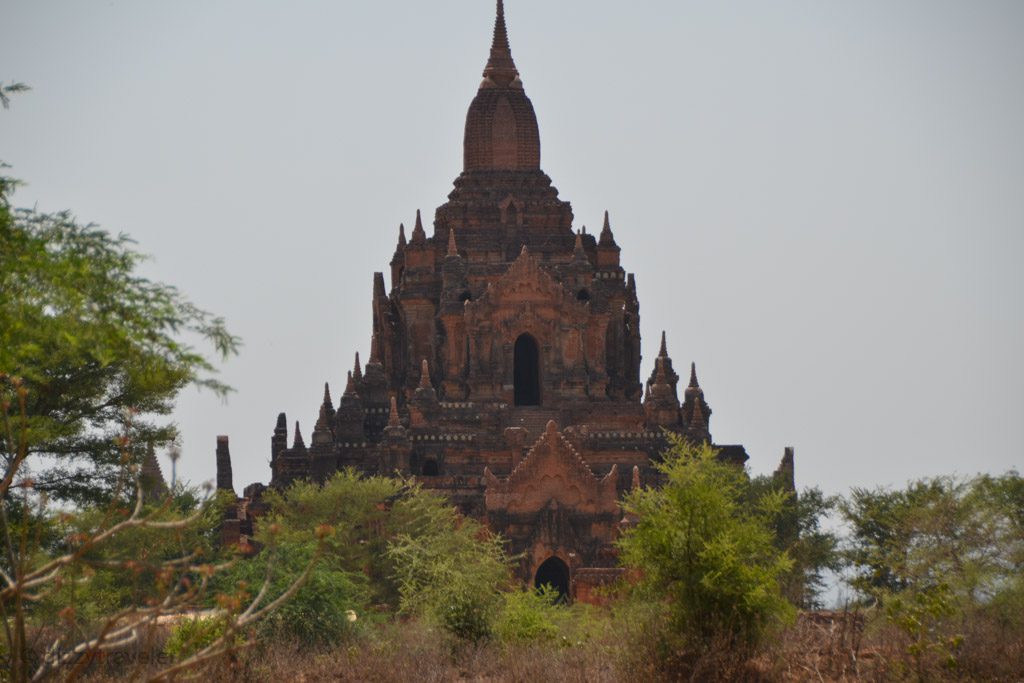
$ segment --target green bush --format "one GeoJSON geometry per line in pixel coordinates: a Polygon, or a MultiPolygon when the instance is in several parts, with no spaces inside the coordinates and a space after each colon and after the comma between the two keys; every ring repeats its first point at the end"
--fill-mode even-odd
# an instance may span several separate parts
{"type": "Polygon", "coordinates": [[[418,523],[407,533],[400,534],[389,543],[388,556],[393,564],[400,595],[400,611],[407,614],[423,616],[436,622],[452,634],[462,639],[474,642],[490,637],[501,602],[501,590],[509,585],[509,564],[500,538],[491,534],[478,521],[463,518],[439,496],[420,492],[414,501],[419,512],[418,523]]]}
{"type": "Polygon", "coordinates": [[[186,619],[178,623],[173,629],[163,649],[164,654],[174,659],[184,659],[202,650],[224,635],[227,627],[227,620],[222,616],[208,618],[198,617],[186,619]]]}
{"type": "MultiPolygon", "coordinates": [[[[259,622],[256,630],[260,635],[297,642],[303,645],[317,645],[333,643],[350,636],[360,624],[350,616],[366,615],[368,600],[365,578],[358,574],[346,571],[331,563],[330,558],[319,558],[303,584],[291,598],[259,622]]],[[[266,577],[270,576],[269,589],[261,604],[267,604],[282,594],[305,570],[315,551],[315,544],[288,542],[266,549],[254,558],[241,561],[218,582],[217,588],[222,597],[238,591],[249,597],[263,585],[266,577]]]]}
{"type": "Polygon", "coordinates": [[[557,623],[559,610],[565,610],[554,603],[560,595],[550,587],[546,586],[539,590],[530,589],[509,591],[503,594],[503,603],[495,627],[495,632],[500,639],[507,642],[552,642],[560,635],[557,623]]]}
{"type": "Polygon", "coordinates": [[[660,489],[645,488],[628,494],[625,507],[638,519],[636,526],[625,533],[619,542],[625,565],[639,570],[640,581],[635,591],[641,600],[665,602],[669,618],[660,625],[660,637],[676,644],[671,647],[702,651],[711,647],[755,645],[769,628],[791,617],[794,610],[781,593],[780,582],[793,567],[788,555],[775,546],[775,527],[787,497],[780,492],[769,491],[758,497],[752,496],[750,479],[742,468],[720,461],[710,446],[694,447],[677,440],[657,466],[666,480],[660,489]]]}

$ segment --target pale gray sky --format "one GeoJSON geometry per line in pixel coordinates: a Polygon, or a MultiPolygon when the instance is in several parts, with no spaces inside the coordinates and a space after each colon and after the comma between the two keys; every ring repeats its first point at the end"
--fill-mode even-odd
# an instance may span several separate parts
{"type": "MultiPolygon", "coordinates": [[[[786,444],[796,447],[798,483],[835,491],[942,473],[1000,472],[1023,465],[1024,416],[1024,4],[1016,0],[641,2],[506,0],[512,50],[540,123],[543,166],[583,224],[595,231],[608,208],[625,267],[637,274],[647,377],[662,328],[678,368],[694,360],[714,414],[711,426],[717,442],[746,444],[755,473],[773,470],[786,444]]],[[[211,395],[185,391],[176,416],[184,433],[180,475],[197,482],[213,478],[215,435],[230,434],[236,487],[269,479],[269,438],[279,410],[311,429],[326,379],[337,397],[355,351],[369,352],[371,272],[387,268],[400,223],[442,204],[461,168],[462,125],[487,55],[494,10],[491,0],[345,2],[6,0],[0,8],[0,81],[24,80],[34,88],[0,115],[0,155],[28,185],[16,194],[16,204],[72,210],[83,220],[130,233],[153,258],[146,274],[177,285],[198,304],[225,316],[246,344],[240,357],[223,366],[222,378],[239,390],[225,406],[211,395]]]]}

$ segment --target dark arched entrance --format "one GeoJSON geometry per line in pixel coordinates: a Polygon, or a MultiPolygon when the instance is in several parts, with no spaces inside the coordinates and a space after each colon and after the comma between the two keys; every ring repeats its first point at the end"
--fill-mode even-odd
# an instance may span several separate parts
{"type": "Polygon", "coordinates": [[[553,556],[540,565],[536,573],[534,583],[535,589],[548,584],[558,592],[559,600],[563,602],[568,600],[570,591],[570,575],[568,566],[560,558],[553,556]]]}
{"type": "Polygon", "coordinates": [[[514,348],[514,405],[519,406],[540,406],[540,365],[539,348],[535,339],[530,334],[522,334],[517,338],[514,348]]]}

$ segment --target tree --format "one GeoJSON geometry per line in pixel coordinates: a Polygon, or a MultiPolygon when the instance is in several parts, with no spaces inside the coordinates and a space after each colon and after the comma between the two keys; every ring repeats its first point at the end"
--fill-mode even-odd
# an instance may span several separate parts
{"type": "Polygon", "coordinates": [[[619,541],[623,564],[639,571],[641,596],[663,603],[668,614],[667,629],[660,635],[674,647],[701,652],[712,646],[742,646],[756,643],[769,627],[787,618],[793,610],[781,593],[780,581],[793,565],[787,554],[776,547],[774,529],[787,496],[773,489],[752,497],[750,480],[745,470],[719,460],[711,446],[694,447],[677,439],[657,466],[664,477],[664,486],[633,491],[626,498],[627,511],[638,521],[619,541]]]}
{"type": "MultiPolygon", "coordinates": [[[[237,352],[240,342],[226,328],[223,320],[195,306],[172,286],[148,280],[136,272],[143,258],[125,234],[115,236],[92,225],[79,225],[69,212],[51,214],[11,207],[9,197],[18,182],[0,177],[0,376],[15,377],[26,391],[27,441],[35,488],[53,498],[76,502],[97,501],[109,496],[119,475],[123,444],[128,444],[133,462],[139,462],[147,449],[169,444],[177,437],[175,426],[160,418],[170,413],[179,391],[191,383],[224,395],[230,388],[214,379],[212,361],[187,340],[209,345],[221,359],[237,352]]],[[[17,405],[11,384],[3,383],[0,392],[8,410],[17,405]]],[[[9,470],[16,453],[5,443],[0,455],[9,470]]]]}
{"type": "Polygon", "coordinates": [[[821,597],[825,590],[829,573],[838,573],[843,567],[843,557],[839,550],[839,539],[835,533],[823,527],[823,523],[838,505],[838,499],[824,495],[818,486],[805,488],[798,493],[786,493],[784,483],[776,476],[762,476],[751,479],[750,494],[752,503],[769,491],[783,492],[786,496],[782,510],[774,525],[776,546],[781,550],[786,550],[793,562],[793,568],[783,580],[783,592],[795,606],[805,609],[817,609],[822,606],[821,597]]]}
{"type": "MultiPolygon", "coordinates": [[[[113,494],[105,506],[55,513],[35,490],[31,479],[21,479],[21,469],[28,456],[27,389],[15,378],[0,379],[16,397],[17,420],[9,418],[9,406],[4,404],[2,438],[13,457],[0,483],[0,621],[4,638],[6,678],[21,683],[66,675],[69,681],[80,675],[98,656],[153,639],[161,617],[193,613],[206,599],[210,579],[230,567],[211,547],[212,532],[223,511],[191,496],[165,497],[161,504],[147,505],[139,466],[131,462],[127,441],[120,442],[125,454],[113,494]]],[[[160,661],[152,679],[162,679],[230,654],[235,648],[238,635],[285,603],[305,583],[321,551],[317,546],[303,569],[282,585],[270,563],[258,581],[238,585],[217,595],[214,616],[220,628],[207,642],[170,663],[160,661]]],[[[141,656],[130,678],[137,679],[152,662],[141,656]]],[[[312,533],[322,540],[331,530],[323,526],[312,533]]],[[[272,554],[278,549],[272,538],[264,553],[272,554]]]]}
{"type": "Polygon", "coordinates": [[[996,621],[999,633],[1020,633],[1024,623],[1021,617],[1024,601],[1024,515],[1024,480],[1014,471],[1000,477],[981,476],[970,479],[939,477],[912,482],[904,489],[854,489],[841,508],[851,531],[846,552],[854,572],[849,582],[864,597],[881,606],[885,619],[901,633],[919,681],[935,677],[936,667],[957,669],[964,640],[972,635],[968,625],[996,621]]]}
{"type": "MultiPolygon", "coordinates": [[[[500,538],[493,536],[475,520],[463,518],[442,495],[422,489],[411,481],[381,476],[364,477],[351,470],[342,470],[322,484],[300,480],[283,491],[266,492],[267,512],[261,517],[256,533],[257,545],[272,541],[295,557],[306,558],[319,546],[324,550],[307,583],[289,604],[267,620],[265,627],[305,643],[335,642],[349,631],[348,612],[360,619],[382,609],[432,620],[450,632],[473,641],[490,635],[501,600],[500,591],[510,583],[509,564],[500,538]],[[329,525],[333,532],[321,539],[314,538],[313,527],[318,524],[329,525]]],[[[227,583],[262,575],[263,553],[241,564],[224,576],[227,583]]],[[[282,562],[282,581],[286,579],[291,560],[282,562]]],[[[297,574],[301,561],[291,571],[297,574]]]]}
{"type": "Polygon", "coordinates": [[[1019,578],[1024,566],[1024,480],[1014,471],[999,477],[981,476],[970,479],[939,477],[913,482],[901,490],[855,488],[840,509],[852,530],[846,553],[855,572],[850,584],[864,595],[881,601],[905,591],[922,590],[945,584],[956,597],[973,602],[986,602],[1019,578]]]}

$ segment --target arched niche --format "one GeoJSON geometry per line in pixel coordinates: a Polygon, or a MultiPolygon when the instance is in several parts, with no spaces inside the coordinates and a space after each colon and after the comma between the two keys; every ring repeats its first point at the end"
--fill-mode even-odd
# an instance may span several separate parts
{"type": "Polygon", "coordinates": [[[514,406],[539,406],[541,402],[540,371],[540,351],[538,343],[532,335],[525,333],[517,338],[514,347],[513,369],[514,377],[514,406]]]}
{"type": "Polygon", "coordinates": [[[539,566],[534,577],[534,587],[538,589],[545,585],[551,586],[559,595],[559,601],[566,602],[570,596],[570,571],[565,562],[556,556],[552,556],[539,566]]]}

